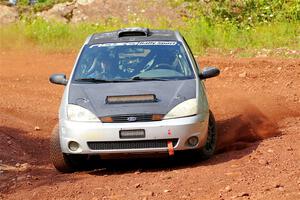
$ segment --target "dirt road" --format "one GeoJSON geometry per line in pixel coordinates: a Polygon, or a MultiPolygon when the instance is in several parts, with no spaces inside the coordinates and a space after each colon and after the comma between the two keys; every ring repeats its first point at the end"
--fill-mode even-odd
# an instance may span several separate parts
{"type": "Polygon", "coordinates": [[[49,160],[48,145],[51,130],[57,122],[57,114],[60,98],[64,87],[52,85],[47,81],[50,74],[60,72],[69,74],[76,56],[75,54],[47,54],[34,51],[21,52],[1,51],[0,62],[0,199],[158,199],[300,199],[300,60],[265,58],[242,59],[209,57],[199,59],[201,66],[208,65],[218,66],[222,71],[219,77],[206,81],[211,107],[216,116],[219,131],[218,154],[208,161],[200,161],[194,158],[184,155],[174,159],[142,159],[104,162],[102,168],[71,174],[61,174],[55,171],[49,160]]]}

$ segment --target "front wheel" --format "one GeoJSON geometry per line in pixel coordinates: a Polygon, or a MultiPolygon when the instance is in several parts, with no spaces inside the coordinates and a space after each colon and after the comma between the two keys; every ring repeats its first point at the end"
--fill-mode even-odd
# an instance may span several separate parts
{"type": "Polygon", "coordinates": [[[215,153],[217,141],[217,131],[215,119],[213,114],[210,110],[209,113],[209,117],[208,130],[208,134],[206,142],[204,146],[200,150],[200,155],[203,159],[207,159],[209,158],[215,153]]]}
{"type": "Polygon", "coordinates": [[[73,172],[80,169],[86,160],[86,155],[75,155],[62,153],[59,136],[59,129],[57,124],[53,129],[50,142],[50,158],[55,168],[59,171],[64,173],[68,173],[73,172]]]}

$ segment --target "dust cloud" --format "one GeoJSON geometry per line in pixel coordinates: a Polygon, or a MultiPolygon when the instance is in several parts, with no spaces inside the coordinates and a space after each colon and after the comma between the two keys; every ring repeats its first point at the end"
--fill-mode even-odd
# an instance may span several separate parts
{"type": "Polygon", "coordinates": [[[279,131],[277,123],[270,118],[261,111],[257,106],[250,104],[241,104],[239,110],[240,110],[239,114],[228,119],[222,121],[218,121],[217,125],[218,129],[218,142],[217,146],[219,152],[241,149],[245,148],[251,145],[251,143],[264,139],[280,135],[280,131],[279,131]]]}

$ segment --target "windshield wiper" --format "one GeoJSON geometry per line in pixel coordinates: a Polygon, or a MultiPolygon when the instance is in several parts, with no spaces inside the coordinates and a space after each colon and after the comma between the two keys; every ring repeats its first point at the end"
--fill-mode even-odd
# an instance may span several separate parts
{"type": "Polygon", "coordinates": [[[131,79],[131,80],[144,81],[167,81],[168,79],[159,78],[151,77],[144,77],[136,76],[132,78],[131,79]]]}
{"type": "Polygon", "coordinates": [[[80,79],[75,79],[75,81],[86,82],[100,83],[113,82],[115,81],[101,79],[91,78],[78,78],[80,79]]]}
{"type": "Polygon", "coordinates": [[[120,82],[129,82],[133,80],[124,79],[108,80],[103,79],[89,78],[81,78],[79,79],[75,79],[75,81],[87,82],[100,83],[105,83],[120,82]]]}
{"type": "Polygon", "coordinates": [[[108,83],[119,82],[123,82],[140,81],[165,81],[169,79],[158,78],[148,77],[141,77],[137,76],[135,77],[134,77],[130,79],[108,80],[103,79],[89,78],[82,78],[76,79],[74,80],[80,82],[84,82],[101,83],[108,83]]]}

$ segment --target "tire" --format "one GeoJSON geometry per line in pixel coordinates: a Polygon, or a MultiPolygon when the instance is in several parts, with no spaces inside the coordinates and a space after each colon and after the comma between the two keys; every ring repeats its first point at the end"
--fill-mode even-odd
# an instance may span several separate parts
{"type": "Polygon", "coordinates": [[[68,173],[73,172],[82,168],[84,161],[86,161],[86,155],[78,155],[68,154],[62,153],[59,136],[59,129],[57,124],[53,129],[50,142],[50,158],[55,168],[59,171],[64,173],[68,173]]]}
{"type": "Polygon", "coordinates": [[[201,148],[199,152],[202,159],[208,159],[215,153],[217,141],[217,129],[215,119],[213,114],[210,110],[209,113],[209,117],[208,130],[208,134],[206,142],[204,146],[204,147],[201,148]]]}

